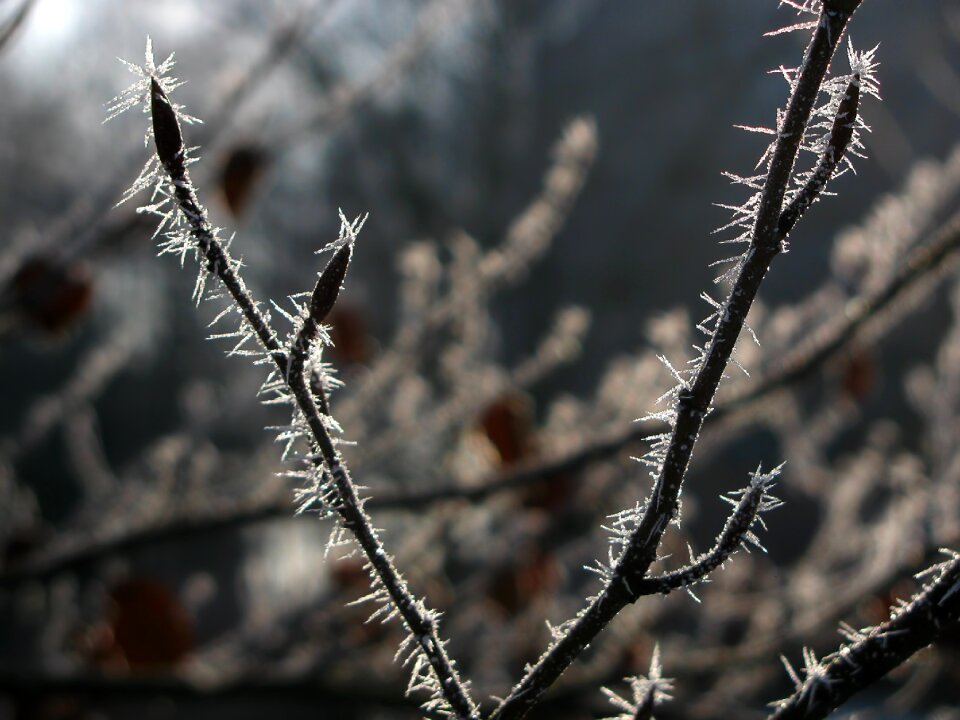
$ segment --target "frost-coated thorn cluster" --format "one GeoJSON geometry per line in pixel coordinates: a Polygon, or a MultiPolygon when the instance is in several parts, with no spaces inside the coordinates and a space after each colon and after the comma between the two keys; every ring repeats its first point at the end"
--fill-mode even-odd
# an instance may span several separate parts
{"type": "MultiPolygon", "coordinates": [[[[812,168],[794,173],[785,196],[785,206],[778,224],[779,240],[783,243],[801,215],[814,202],[827,193],[825,189],[828,181],[854,168],[850,156],[864,157],[861,133],[870,131],[858,112],[859,99],[866,94],[879,99],[879,85],[876,78],[876,47],[859,53],[848,41],[847,52],[850,73],[827,79],[818,91],[827,99],[814,107],[810,120],[803,129],[800,150],[815,156],[817,160],[812,168]]],[[[783,111],[779,111],[774,127],[737,125],[741,129],[774,137],[753,169],[764,168],[762,173],[744,176],[728,172],[724,173],[733,183],[748,186],[755,192],[741,205],[718,204],[732,212],[731,221],[714,231],[718,233],[733,229],[739,233],[721,243],[750,244],[761,200],[761,191],[784,121],[783,111]]],[[[713,265],[729,265],[728,269],[716,278],[716,282],[730,281],[740,272],[745,253],[718,261],[713,265]]],[[[801,68],[782,68],[778,70],[792,90],[796,86],[801,68]]],[[[805,24],[791,26],[790,30],[807,28],[805,24]]],[[[805,5],[797,10],[811,12],[805,5]]]]}
{"type": "Polygon", "coordinates": [[[808,709],[812,708],[814,703],[818,700],[818,693],[828,693],[831,685],[836,681],[831,679],[826,671],[825,665],[818,660],[812,649],[806,647],[801,650],[804,665],[802,678],[785,656],[781,656],[781,661],[795,687],[795,691],[799,698],[800,702],[805,704],[808,709]]]}
{"type": "Polygon", "coordinates": [[[606,695],[613,706],[623,712],[606,720],[654,720],[655,707],[672,699],[673,683],[672,679],[663,677],[659,645],[655,645],[651,659],[650,667],[647,676],[629,677],[625,679],[630,685],[630,699],[624,698],[608,688],[602,688],[602,692],[606,695]]]}
{"type": "MultiPolygon", "coordinates": [[[[105,123],[134,108],[140,107],[145,115],[150,115],[151,111],[150,95],[152,82],[157,82],[167,97],[173,90],[186,83],[168,75],[176,63],[172,52],[159,66],[155,62],[152,41],[149,36],[146,41],[144,66],[138,65],[119,58],[117,59],[139,78],[107,103],[107,116],[103,122],[105,123]]],[[[179,104],[171,105],[181,120],[189,124],[203,122],[187,114],[183,106],[179,104]]],[[[152,125],[146,132],[144,141],[146,146],[153,135],[152,125]]]]}

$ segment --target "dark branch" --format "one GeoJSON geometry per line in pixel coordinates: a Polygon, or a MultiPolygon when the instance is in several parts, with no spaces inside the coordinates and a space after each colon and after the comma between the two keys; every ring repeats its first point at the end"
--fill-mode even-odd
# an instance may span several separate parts
{"type": "Polygon", "coordinates": [[[513,720],[524,717],[539,698],[620,611],[635,598],[629,587],[642,582],[656,557],[660,540],[669,522],[676,516],[680,491],[693,448],[753,301],[768,269],[781,248],[778,224],[786,191],[803,136],[830,62],[852,12],[835,10],[825,6],[812,38],[782,121],[764,186],[750,244],[731,292],[725,303],[702,364],[693,382],[680,388],[670,443],[643,516],[612,572],[610,581],[573,623],[568,632],[553,645],[515,687],[492,715],[497,720],[513,720]]]}
{"type": "Polygon", "coordinates": [[[779,703],[768,720],[817,720],[824,718],[856,693],[874,683],[934,641],[960,619],[960,555],[954,554],[950,560],[929,570],[937,576],[907,603],[895,611],[890,621],[868,630],[858,631],[847,629],[844,633],[851,642],[818,663],[809,652],[805,653],[806,661],[805,676],[793,695],[779,703]]]}
{"type": "Polygon", "coordinates": [[[750,486],[740,491],[741,496],[738,502],[724,496],[726,501],[734,505],[735,509],[728,518],[713,547],[687,566],[661,575],[644,578],[637,587],[630,585],[637,597],[654,594],[665,594],[677,589],[688,588],[704,579],[713,571],[723,565],[746,541],[759,547],[759,543],[751,528],[759,519],[760,513],[779,507],[783,503],[766,493],[779,470],[764,475],[759,472],[753,475],[750,486]]]}
{"type": "Polygon", "coordinates": [[[815,170],[805,185],[782,212],[778,224],[778,229],[782,240],[787,237],[803,214],[820,195],[833,175],[842,159],[853,137],[857,118],[860,90],[860,75],[856,74],[850,82],[838,107],[831,132],[826,142],[826,146],[815,170]]]}
{"type": "MultiPolygon", "coordinates": [[[[479,717],[476,708],[468,695],[438,634],[436,614],[426,609],[413,595],[383,547],[359,498],[346,466],[337,451],[318,410],[314,394],[303,371],[309,344],[317,339],[318,324],[312,315],[306,319],[289,355],[280,347],[275,334],[235,270],[235,264],[217,239],[197,198],[186,168],[185,151],[176,113],[159,83],[153,78],[151,85],[151,98],[158,155],[170,179],[177,204],[189,224],[191,233],[207,262],[207,270],[219,278],[275,363],[280,376],[285,380],[312,434],[312,441],[322,457],[325,469],[336,485],[337,501],[334,508],[365,554],[377,581],[382,584],[395,608],[415,637],[436,676],[439,692],[459,718],[479,717]]],[[[315,297],[318,315],[334,299],[349,263],[350,249],[349,245],[337,253],[321,277],[315,297]]]]}

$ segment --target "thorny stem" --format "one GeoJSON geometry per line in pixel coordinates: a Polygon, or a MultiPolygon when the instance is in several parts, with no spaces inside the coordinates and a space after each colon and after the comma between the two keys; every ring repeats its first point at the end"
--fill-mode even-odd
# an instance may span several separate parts
{"type": "MultiPolygon", "coordinates": [[[[348,471],[326,428],[303,370],[308,344],[316,340],[319,321],[331,305],[329,284],[319,298],[315,294],[311,316],[305,319],[304,328],[293,343],[289,357],[278,341],[267,319],[260,311],[236,270],[236,266],[215,236],[205,212],[199,204],[185,164],[185,150],[176,113],[156,79],[151,79],[151,106],[157,153],[172,183],[177,204],[189,224],[190,231],[207,263],[207,270],[220,279],[288,385],[300,411],[304,417],[327,470],[335,482],[338,496],[335,508],[346,528],[351,531],[381,583],[433,669],[440,691],[457,718],[468,719],[479,718],[478,710],[468,695],[439,636],[436,614],[424,608],[411,592],[384,548],[364,509],[348,471]]],[[[338,290],[342,272],[335,283],[338,290]]]]}
{"type": "Polygon", "coordinates": [[[216,238],[204,210],[198,200],[186,167],[185,149],[177,115],[165,93],[156,79],[151,79],[151,111],[157,154],[173,185],[175,199],[206,262],[206,271],[218,277],[227,289],[246,321],[256,334],[261,344],[270,354],[283,374],[287,374],[287,357],[268,321],[259,310],[226,251],[216,238]]]}
{"type": "Polygon", "coordinates": [[[806,676],[790,697],[778,703],[768,720],[818,720],[827,716],[856,693],[875,682],[936,640],[943,631],[955,625],[960,618],[960,556],[954,555],[952,559],[931,570],[938,575],[904,606],[895,612],[889,621],[869,630],[845,632],[851,642],[815,666],[806,668],[806,676]]]}
{"type": "Polygon", "coordinates": [[[571,628],[539,660],[491,715],[496,720],[513,720],[524,717],[540,697],[619,612],[638,597],[632,585],[639,585],[656,559],[659,542],[669,522],[676,516],[680,491],[698,434],[763,278],[781,248],[779,221],[787,188],[806,127],[827,70],[848,21],[861,0],[851,0],[841,9],[831,2],[825,2],[782,121],[764,187],[750,245],[694,382],[680,390],[670,444],[643,516],[613,570],[611,580],[572,624],[571,628]]]}

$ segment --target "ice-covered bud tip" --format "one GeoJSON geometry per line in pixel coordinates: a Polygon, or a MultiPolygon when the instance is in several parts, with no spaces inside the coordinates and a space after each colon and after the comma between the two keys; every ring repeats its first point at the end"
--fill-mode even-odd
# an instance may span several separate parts
{"type": "Polygon", "coordinates": [[[152,76],[150,94],[153,129],[158,158],[170,174],[174,175],[182,173],[184,167],[183,138],[177,113],[157,79],[152,76]]]}
{"type": "Polygon", "coordinates": [[[352,256],[353,242],[346,242],[335,253],[321,274],[314,289],[310,304],[310,318],[317,323],[321,323],[333,308],[339,293],[352,256]]]}

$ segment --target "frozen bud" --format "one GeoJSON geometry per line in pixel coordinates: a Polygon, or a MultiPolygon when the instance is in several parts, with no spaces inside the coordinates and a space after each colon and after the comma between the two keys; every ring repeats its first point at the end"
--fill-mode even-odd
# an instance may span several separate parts
{"type": "Polygon", "coordinates": [[[333,256],[321,274],[313,291],[310,306],[310,318],[317,323],[322,322],[332,309],[337,298],[352,256],[353,242],[346,242],[333,256]]]}
{"type": "Polygon", "coordinates": [[[157,154],[167,171],[174,175],[177,169],[182,174],[184,166],[183,139],[177,113],[157,79],[151,77],[151,113],[157,154]]]}

